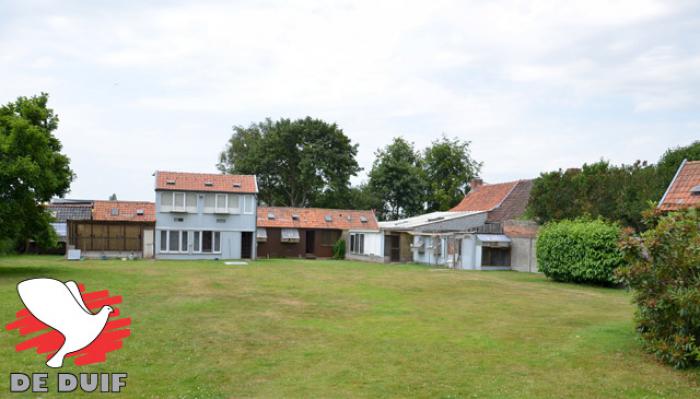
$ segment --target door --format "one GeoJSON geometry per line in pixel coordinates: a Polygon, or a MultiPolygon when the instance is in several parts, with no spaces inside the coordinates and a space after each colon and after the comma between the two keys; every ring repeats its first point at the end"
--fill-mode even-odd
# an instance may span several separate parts
{"type": "Polygon", "coordinates": [[[242,232],[241,239],[241,258],[248,259],[252,259],[252,252],[253,232],[242,232]]]}
{"type": "Polygon", "coordinates": [[[305,242],[306,250],[305,252],[308,254],[312,254],[314,253],[315,243],[315,231],[313,230],[307,230],[306,233],[306,238],[305,242]]]}
{"type": "Polygon", "coordinates": [[[400,260],[400,236],[396,235],[391,235],[390,238],[390,246],[391,250],[390,255],[390,260],[393,262],[399,262],[400,260]]]}
{"type": "Polygon", "coordinates": [[[143,229],[143,254],[144,258],[152,258],[154,254],[154,229],[143,229]]]}

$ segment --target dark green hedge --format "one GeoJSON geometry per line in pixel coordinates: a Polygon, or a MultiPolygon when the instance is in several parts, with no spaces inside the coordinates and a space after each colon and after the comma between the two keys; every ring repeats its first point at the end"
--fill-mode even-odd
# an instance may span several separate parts
{"type": "Polygon", "coordinates": [[[610,285],[615,284],[614,270],[623,264],[623,256],[618,246],[621,233],[619,225],[607,223],[601,220],[565,220],[547,224],[541,229],[537,242],[537,257],[539,270],[548,277],[556,281],[610,285]]]}

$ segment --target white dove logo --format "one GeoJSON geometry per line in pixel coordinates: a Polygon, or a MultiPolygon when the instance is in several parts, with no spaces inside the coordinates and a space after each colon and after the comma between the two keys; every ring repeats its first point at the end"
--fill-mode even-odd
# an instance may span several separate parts
{"type": "Polygon", "coordinates": [[[59,332],[64,338],[64,342],[61,347],[46,363],[49,367],[56,368],[62,367],[65,356],[89,346],[100,334],[106,325],[109,316],[113,309],[109,306],[105,306],[96,314],[91,313],[83,301],[77,284],[72,281],[62,282],[57,280],[45,278],[38,278],[20,282],[17,287],[20,298],[30,313],[38,320],[59,332]]]}

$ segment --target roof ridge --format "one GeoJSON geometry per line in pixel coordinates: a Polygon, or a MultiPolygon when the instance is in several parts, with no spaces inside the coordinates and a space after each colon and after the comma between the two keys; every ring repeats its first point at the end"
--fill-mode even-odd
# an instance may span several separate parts
{"type": "Polygon", "coordinates": [[[371,210],[367,210],[345,209],[326,208],[310,207],[299,207],[279,206],[258,206],[258,209],[268,208],[289,209],[313,210],[335,211],[358,212],[374,212],[371,210]]]}
{"type": "Polygon", "coordinates": [[[164,173],[185,174],[207,175],[224,176],[249,176],[254,177],[257,175],[251,174],[240,174],[218,173],[197,172],[193,172],[175,171],[162,170],[156,170],[155,173],[164,173]]]}

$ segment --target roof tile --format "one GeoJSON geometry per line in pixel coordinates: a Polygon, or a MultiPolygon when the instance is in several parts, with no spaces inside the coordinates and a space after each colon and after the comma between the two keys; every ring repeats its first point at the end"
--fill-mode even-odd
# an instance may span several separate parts
{"type": "Polygon", "coordinates": [[[161,171],[156,171],[156,190],[189,191],[224,192],[231,193],[257,193],[256,177],[252,175],[236,175],[193,173],[161,171]]]}
{"type": "Polygon", "coordinates": [[[92,220],[99,221],[118,221],[141,222],[155,222],[155,205],[153,202],[133,201],[94,201],[92,216],[92,220]],[[139,216],[139,210],[143,210],[143,214],[139,216]]]}
{"type": "Polygon", "coordinates": [[[367,210],[347,210],[312,208],[274,207],[258,207],[257,212],[257,226],[265,228],[303,228],[336,229],[342,230],[355,229],[377,230],[378,226],[376,218],[373,211],[367,210]],[[330,216],[331,222],[326,221],[326,216],[330,216]],[[268,218],[268,214],[274,215],[274,219],[268,218]],[[361,219],[363,216],[367,221],[363,223],[361,219]],[[292,217],[298,215],[298,220],[292,217]]]}
{"type": "Polygon", "coordinates": [[[665,196],[658,207],[660,210],[669,211],[682,209],[690,207],[700,207],[700,195],[690,193],[691,189],[700,184],[700,161],[689,161],[680,166],[676,177],[671,183],[665,196]]]}

